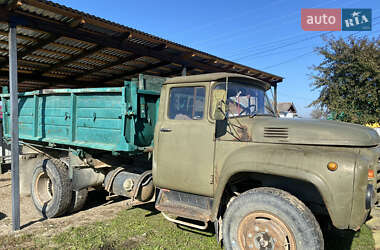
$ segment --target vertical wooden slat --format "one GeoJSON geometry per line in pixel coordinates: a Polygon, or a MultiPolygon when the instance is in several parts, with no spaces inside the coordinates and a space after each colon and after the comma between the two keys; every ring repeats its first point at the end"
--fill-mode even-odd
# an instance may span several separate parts
{"type": "Polygon", "coordinates": [[[274,88],[274,107],[275,115],[278,116],[278,112],[277,101],[277,83],[275,83],[273,84],[274,88]]]}
{"type": "Polygon", "coordinates": [[[34,105],[33,120],[33,138],[34,136],[36,140],[37,139],[38,131],[38,95],[34,95],[33,98],[34,105]]]}
{"type": "Polygon", "coordinates": [[[137,86],[138,82],[133,80],[132,81],[128,83],[125,87],[125,91],[124,95],[123,100],[125,100],[126,106],[126,114],[123,115],[123,119],[122,124],[127,124],[122,126],[122,131],[126,138],[128,143],[132,145],[134,145],[135,141],[135,119],[137,119],[138,110],[137,99],[137,86]]]}
{"type": "Polygon", "coordinates": [[[71,141],[75,141],[76,139],[76,97],[75,93],[71,93],[71,118],[70,135],[71,141]]]}

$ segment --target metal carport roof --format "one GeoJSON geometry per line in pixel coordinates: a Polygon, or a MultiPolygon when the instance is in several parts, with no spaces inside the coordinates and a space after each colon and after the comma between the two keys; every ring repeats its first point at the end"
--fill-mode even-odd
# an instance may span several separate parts
{"type": "Polygon", "coordinates": [[[167,77],[180,75],[184,66],[187,70],[188,75],[194,74],[218,72],[226,72],[239,73],[254,77],[270,83],[275,84],[282,81],[281,77],[211,55],[155,36],[115,23],[45,0],[0,0],[0,85],[4,86],[8,85],[9,78],[8,67],[8,25],[13,22],[17,24],[18,72],[19,91],[23,91],[46,88],[57,88],[111,86],[118,86],[122,84],[123,80],[135,77],[140,73],[167,77]]]}

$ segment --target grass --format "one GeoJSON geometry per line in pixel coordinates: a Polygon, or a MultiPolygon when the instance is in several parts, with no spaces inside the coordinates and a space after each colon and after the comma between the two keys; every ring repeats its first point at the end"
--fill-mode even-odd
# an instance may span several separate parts
{"type": "Polygon", "coordinates": [[[363,225],[360,230],[361,231],[356,232],[352,231],[344,231],[332,232],[325,234],[326,242],[326,249],[329,250],[344,250],[348,249],[357,250],[369,250],[374,249],[375,242],[374,241],[371,230],[365,225],[363,225]]]}
{"type": "MultiPolygon", "coordinates": [[[[115,218],[104,222],[99,222],[85,226],[70,229],[64,232],[51,237],[45,237],[36,235],[24,234],[17,236],[6,236],[0,237],[0,246],[7,249],[16,248],[32,248],[39,249],[43,248],[78,249],[222,249],[218,245],[212,231],[204,232],[188,229],[180,228],[176,225],[167,221],[151,207],[148,209],[140,207],[120,212],[115,218]]],[[[327,240],[327,249],[351,249],[360,250],[374,249],[374,243],[370,229],[364,225],[359,233],[347,233],[343,236],[339,233],[330,234],[327,240]]]]}

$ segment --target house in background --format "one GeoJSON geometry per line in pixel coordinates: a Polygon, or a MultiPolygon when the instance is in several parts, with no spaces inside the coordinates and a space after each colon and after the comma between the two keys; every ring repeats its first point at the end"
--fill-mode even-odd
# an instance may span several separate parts
{"type": "Polygon", "coordinates": [[[280,102],[282,103],[278,103],[277,108],[278,112],[280,117],[285,118],[293,118],[298,117],[297,112],[295,105],[291,102],[280,102]]]}

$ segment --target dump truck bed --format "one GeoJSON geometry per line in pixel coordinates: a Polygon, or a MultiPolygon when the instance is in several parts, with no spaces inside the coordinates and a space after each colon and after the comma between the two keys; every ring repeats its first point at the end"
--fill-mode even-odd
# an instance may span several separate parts
{"type": "MultiPolygon", "coordinates": [[[[19,138],[23,140],[45,142],[64,145],[85,147],[102,150],[131,152],[151,145],[153,140],[153,135],[157,117],[159,100],[159,91],[139,90],[137,86],[137,81],[128,82],[122,87],[90,88],[80,89],[52,89],[20,93],[19,98],[19,138]]],[[[10,94],[1,94],[3,106],[3,128],[5,137],[10,137],[10,94]]]]}

